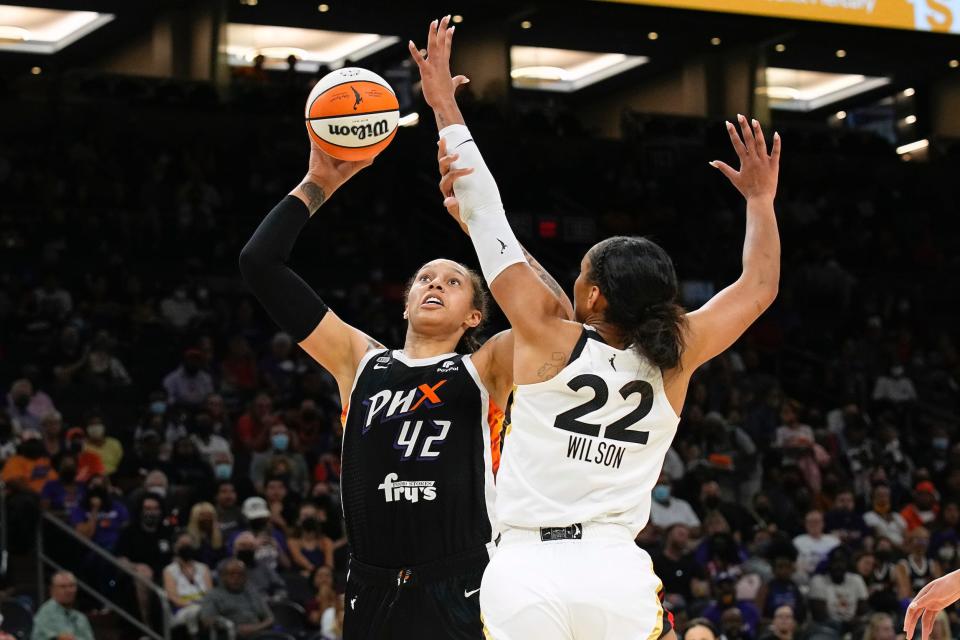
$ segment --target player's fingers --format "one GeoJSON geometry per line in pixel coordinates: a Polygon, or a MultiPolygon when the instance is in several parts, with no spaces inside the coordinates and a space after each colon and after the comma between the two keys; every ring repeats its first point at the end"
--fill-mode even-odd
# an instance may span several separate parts
{"type": "Polygon", "coordinates": [[[908,606],[904,622],[904,631],[908,640],[911,640],[914,634],[915,627],[922,611],[922,609],[915,601],[908,606]]]}
{"type": "Polygon", "coordinates": [[[446,30],[445,35],[445,55],[448,60],[452,50],[452,42],[456,26],[451,26],[446,30]]]}
{"type": "Polygon", "coordinates": [[[738,114],[738,122],[743,139],[745,150],[747,154],[755,153],[755,140],[748,119],[741,114],[738,114]]]}
{"type": "Polygon", "coordinates": [[[928,640],[932,631],[938,611],[929,609],[924,610],[921,623],[922,625],[922,633],[921,640],[928,640]]]}
{"type": "Polygon", "coordinates": [[[442,157],[439,161],[439,166],[441,175],[446,175],[450,170],[452,163],[459,159],[459,154],[450,154],[442,157]]]}
{"type": "Polygon", "coordinates": [[[753,128],[753,133],[755,140],[758,157],[763,158],[768,157],[767,147],[761,125],[758,120],[753,119],[751,123],[753,128]]]}
{"type": "Polygon", "coordinates": [[[443,157],[447,155],[446,152],[446,143],[445,139],[441,137],[438,141],[438,161],[443,157]]]}
{"type": "Polygon", "coordinates": [[[771,160],[777,167],[779,164],[781,149],[781,138],[778,132],[774,133],[771,156],[771,160]]]}
{"type": "Polygon", "coordinates": [[[439,23],[437,35],[438,53],[447,59],[449,55],[449,47],[451,39],[448,26],[450,19],[449,15],[442,18],[439,23]]]}
{"type": "Polygon", "coordinates": [[[419,49],[415,45],[412,40],[408,40],[408,48],[415,63],[420,67],[424,59],[419,49]]]}
{"type": "Polygon", "coordinates": [[[742,163],[747,155],[747,153],[742,140],[734,125],[727,120],[725,124],[732,144],[736,152],[742,163]]]}
{"type": "Polygon", "coordinates": [[[462,85],[464,85],[470,82],[469,78],[463,75],[458,75],[453,78],[453,83],[454,89],[462,85]]]}
{"type": "Polygon", "coordinates": [[[427,47],[427,57],[428,59],[436,54],[436,46],[438,20],[432,20],[428,28],[427,47]]]}
{"type": "Polygon", "coordinates": [[[455,196],[446,196],[443,201],[443,206],[452,214],[458,215],[459,211],[459,202],[455,196]]]}
{"type": "Polygon", "coordinates": [[[711,166],[717,169],[732,182],[735,182],[739,175],[739,172],[738,172],[724,162],[718,160],[707,163],[711,166]]]}

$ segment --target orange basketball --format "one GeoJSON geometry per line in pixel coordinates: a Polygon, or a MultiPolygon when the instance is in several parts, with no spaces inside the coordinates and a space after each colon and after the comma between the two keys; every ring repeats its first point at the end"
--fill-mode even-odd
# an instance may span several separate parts
{"type": "Polygon", "coordinates": [[[344,160],[361,160],[374,157],[389,145],[395,135],[399,119],[399,105],[394,91],[382,77],[368,70],[354,67],[346,67],[327,74],[315,85],[307,101],[305,115],[308,134],[324,152],[336,158],[344,160]]]}

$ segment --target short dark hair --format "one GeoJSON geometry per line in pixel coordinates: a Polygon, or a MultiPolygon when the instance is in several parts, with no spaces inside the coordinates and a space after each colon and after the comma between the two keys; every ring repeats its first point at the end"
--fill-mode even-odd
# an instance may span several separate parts
{"type": "Polygon", "coordinates": [[[590,270],[587,276],[588,281],[597,286],[606,299],[605,319],[625,332],[632,346],[661,369],[677,368],[684,347],[682,329],[685,324],[684,309],[677,304],[679,285],[672,260],[664,249],[648,238],[616,236],[597,243],[589,252],[590,270]]]}

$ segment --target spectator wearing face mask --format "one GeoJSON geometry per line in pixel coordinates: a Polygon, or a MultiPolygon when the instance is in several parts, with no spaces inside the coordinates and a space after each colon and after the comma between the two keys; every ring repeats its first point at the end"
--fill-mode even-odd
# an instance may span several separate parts
{"type": "Polygon", "coordinates": [[[164,378],[163,385],[172,404],[186,408],[198,408],[203,404],[208,396],[214,393],[213,379],[207,371],[202,370],[203,358],[203,352],[198,349],[193,348],[185,351],[183,361],[180,367],[170,373],[164,378]]]}
{"type": "Polygon", "coordinates": [[[214,432],[214,423],[210,414],[205,411],[199,411],[193,416],[190,431],[196,448],[204,460],[212,467],[214,454],[221,453],[230,454],[230,446],[227,440],[214,432]]]}
{"type": "MultiPolygon", "coordinates": [[[[244,501],[242,511],[243,516],[249,528],[249,532],[253,534],[257,542],[258,554],[258,560],[263,561],[274,569],[281,567],[285,568],[290,566],[290,561],[287,552],[287,538],[283,529],[274,524],[272,514],[265,499],[258,496],[253,496],[244,501]]],[[[228,548],[232,550],[236,537],[228,543],[228,548]]]]}
{"type": "Polygon", "coordinates": [[[15,433],[21,433],[25,431],[32,431],[39,432],[42,419],[46,414],[56,411],[52,398],[42,391],[35,391],[32,382],[26,378],[21,378],[13,382],[7,397],[7,403],[6,410],[12,423],[15,433]]]}
{"type": "Polygon", "coordinates": [[[661,473],[659,480],[652,492],[652,499],[650,521],[658,529],[663,530],[675,524],[684,524],[690,527],[692,538],[699,538],[701,523],[695,512],[689,503],[683,499],[672,496],[671,481],[665,474],[661,473]]]}
{"type": "Polygon", "coordinates": [[[92,477],[106,474],[102,460],[99,454],[85,447],[86,441],[86,431],[80,427],[73,427],[66,432],[66,451],[75,456],[77,461],[77,478],[81,481],[87,481],[92,477]]]}
{"type": "Polygon", "coordinates": [[[288,427],[280,422],[270,427],[270,450],[258,453],[253,456],[250,475],[255,487],[259,492],[263,492],[265,487],[265,479],[268,474],[268,470],[279,461],[283,462],[289,471],[287,482],[289,488],[300,495],[305,495],[310,486],[310,480],[306,462],[301,454],[291,449],[293,443],[288,427]]]}
{"type": "Polygon", "coordinates": [[[257,553],[264,545],[258,545],[256,536],[250,532],[240,532],[234,542],[234,557],[244,563],[247,569],[248,582],[251,589],[263,596],[272,599],[282,599],[286,597],[286,585],[271,563],[271,554],[257,553]]]}
{"type": "Polygon", "coordinates": [[[100,416],[92,416],[87,420],[86,439],[84,443],[84,450],[98,454],[103,464],[104,470],[107,475],[113,474],[119,466],[123,457],[123,448],[120,442],[115,437],[107,436],[105,424],[100,416]]]}
{"type": "Polygon", "coordinates": [[[325,566],[329,568],[334,568],[333,541],[324,534],[321,529],[327,513],[321,511],[313,503],[306,503],[300,506],[298,520],[288,541],[288,546],[292,562],[304,577],[309,577],[318,567],[325,566]]]}
{"type": "Polygon", "coordinates": [[[69,514],[74,508],[78,506],[83,495],[85,483],[81,482],[77,479],[77,461],[73,455],[68,454],[61,457],[58,472],[58,478],[46,482],[41,492],[41,503],[43,508],[59,514],[69,514]]]}
{"type": "MultiPolygon", "coordinates": [[[[173,531],[164,522],[163,502],[155,493],[145,493],[134,510],[134,521],[120,535],[114,552],[122,563],[146,580],[153,581],[170,562],[172,554],[171,541],[173,531]]],[[[141,581],[135,581],[136,595],[141,617],[144,622],[150,622],[150,592],[141,581]]]]}
{"type": "Polygon", "coordinates": [[[174,544],[174,560],[163,569],[163,586],[174,614],[172,627],[185,626],[190,636],[196,636],[199,631],[200,600],[213,588],[211,572],[207,564],[197,559],[198,551],[195,539],[187,532],[178,536],[174,544]]]}
{"type": "Polygon", "coordinates": [[[39,433],[35,431],[25,431],[22,436],[22,441],[17,450],[16,454],[9,458],[0,473],[0,478],[14,491],[26,492],[38,496],[47,482],[59,478],[47,454],[39,433]]]}
{"type": "Polygon", "coordinates": [[[235,534],[241,530],[244,524],[241,509],[238,503],[238,494],[233,483],[227,480],[217,482],[214,494],[214,503],[218,523],[225,540],[230,540],[235,534]]]}
{"type": "Polygon", "coordinates": [[[78,533],[104,549],[112,552],[115,548],[121,531],[129,520],[129,514],[122,501],[114,498],[110,490],[108,480],[103,476],[94,476],[88,481],[85,493],[77,507],[70,513],[70,522],[78,533]]]}

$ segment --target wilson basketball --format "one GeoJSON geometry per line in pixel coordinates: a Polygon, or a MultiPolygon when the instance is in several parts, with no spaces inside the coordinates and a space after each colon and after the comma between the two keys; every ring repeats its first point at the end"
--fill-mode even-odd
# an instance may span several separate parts
{"type": "Polygon", "coordinates": [[[390,144],[395,135],[399,117],[399,106],[394,91],[382,77],[368,70],[355,67],[346,67],[327,74],[315,85],[307,101],[305,115],[308,134],[327,154],[342,160],[363,160],[377,155],[390,144]]]}

